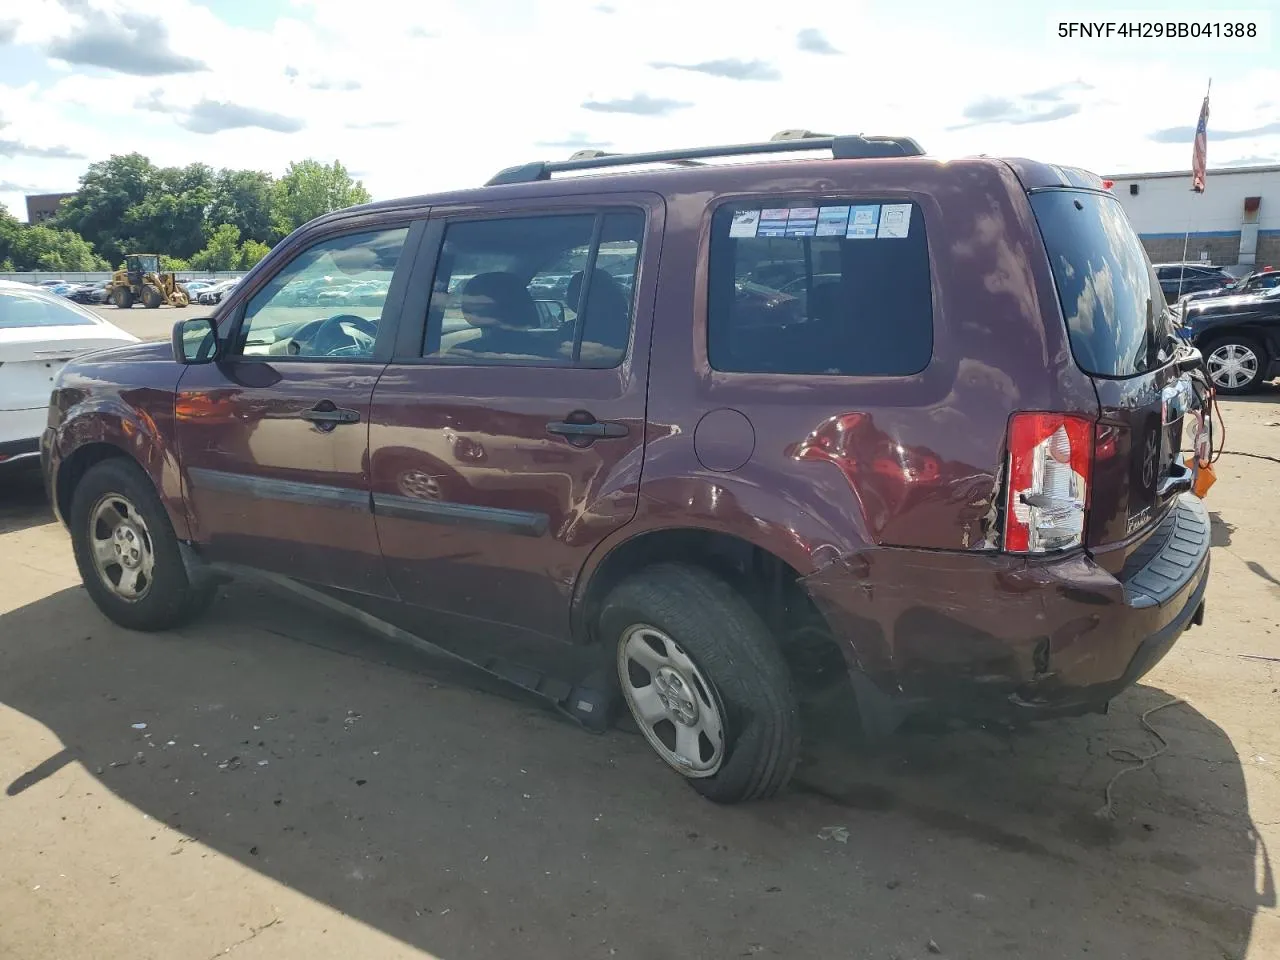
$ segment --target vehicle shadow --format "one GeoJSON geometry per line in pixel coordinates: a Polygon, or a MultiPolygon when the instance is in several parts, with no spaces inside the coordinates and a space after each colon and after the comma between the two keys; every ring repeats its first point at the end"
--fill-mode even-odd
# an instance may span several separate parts
{"type": "Polygon", "coordinates": [[[23,466],[0,471],[0,534],[15,532],[32,527],[56,522],[44,492],[42,476],[38,469],[23,466]]]}
{"type": "Polygon", "coordinates": [[[839,721],[809,749],[793,790],[776,801],[725,808],[704,801],[662,768],[639,737],[618,732],[592,737],[526,701],[477,693],[463,674],[247,584],[233,584],[201,624],[168,634],[133,634],[105,623],[80,588],[63,590],[0,617],[0,644],[0,702],[51,729],[60,746],[3,786],[8,799],[36,791],[43,809],[56,816],[62,769],[78,763],[115,795],[155,819],[268,877],[437,957],[549,957],[926,956],[931,939],[946,956],[1041,956],[1047,943],[1064,955],[1194,958],[1244,955],[1258,908],[1276,902],[1268,865],[1260,891],[1255,885],[1255,856],[1265,853],[1251,822],[1241,762],[1223,731],[1186,704],[1170,705],[1149,718],[1169,741],[1167,754],[1114,784],[1114,819],[1096,817],[1108,781],[1126,765],[1107,755],[1109,749],[1151,749],[1137,717],[1170,697],[1146,685],[1122,697],[1110,714],[1010,731],[981,729],[903,733],[874,750],[852,744],[839,721]]]}
{"type": "Polygon", "coordinates": [[[1225,547],[1232,545],[1232,537],[1236,530],[1236,525],[1224,519],[1219,511],[1209,511],[1211,526],[1211,545],[1215,547],[1225,547]]]}

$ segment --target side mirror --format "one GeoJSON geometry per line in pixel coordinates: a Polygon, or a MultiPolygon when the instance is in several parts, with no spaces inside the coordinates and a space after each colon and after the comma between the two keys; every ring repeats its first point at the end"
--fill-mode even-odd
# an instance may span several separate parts
{"type": "Polygon", "coordinates": [[[218,347],[216,326],[211,318],[196,318],[177,321],[172,332],[172,346],[174,361],[185,365],[210,363],[217,359],[218,347]]]}

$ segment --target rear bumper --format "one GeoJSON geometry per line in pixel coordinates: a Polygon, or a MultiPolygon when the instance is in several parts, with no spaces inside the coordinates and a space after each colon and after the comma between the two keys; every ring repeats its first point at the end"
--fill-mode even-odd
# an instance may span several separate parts
{"type": "Polygon", "coordinates": [[[1189,494],[1179,498],[1133,563],[1117,578],[1084,555],[1035,563],[1004,556],[947,554],[888,549],[871,553],[852,564],[834,564],[804,581],[844,649],[864,711],[879,711],[881,727],[914,712],[1034,719],[1103,710],[1107,702],[1154,667],[1188,626],[1202,621],[1209,571],[1210,522],[1202,502],[1189,494]]]}

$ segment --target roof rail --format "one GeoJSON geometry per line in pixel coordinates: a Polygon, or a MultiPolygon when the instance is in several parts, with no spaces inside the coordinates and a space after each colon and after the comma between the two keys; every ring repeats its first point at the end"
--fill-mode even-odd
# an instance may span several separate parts
{"type": "Polygon", "coordinates": [[[565,161],[540,161],[504,169],[489,180],[485,186],[534,182],[550,179],[553,173],[657,163],[696,165],[699,159],[774,153],[789,153],[813,150],[829,150],[834,159],[858,159],[923,156],[924,151],[914,139],[903,137],[862,136],[858,135],[835,136],[815,135],[805,130],[786,130],[764,142],[702,147],[629,154],[612,154],[597,150],[580,150],[565,161]]]}

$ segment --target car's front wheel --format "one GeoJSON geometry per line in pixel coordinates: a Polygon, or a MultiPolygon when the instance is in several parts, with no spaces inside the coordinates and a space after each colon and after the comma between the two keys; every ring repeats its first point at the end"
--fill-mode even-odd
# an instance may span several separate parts
{"type": "Polygon", "coordinates": [[[1250,337],[1234,336],[1220,338],[1210,343],[1204,353],[1206,366],[1211,380],[1218,393],[1225,394],[1241,394],[1255,389],[1261,381],[1266,363],[1265,354],[1261,346],[1250,337]]]}
{"type": "Polygon", "coordinates": [[[143,631],[163,630],[186,622],[208,608],[216,589],[212,582],[193,583],[188,575],[173,528],[151,481],[135,463],[120,456],[97,463],[85,473],[74,492],[68,517],[74,554],[85,588],[104,615],[122,626],[143,631]]]}
{"type": "Polygon", "coordinates": [[[772,796],[787,785],[799,756],[800,720],[788,670],[769,630],[750,604],[729,584],[700,567],[671,563],[648,567],[619,584],[606,599],[599,621],[600,637],[614,647],[620,689],[633,719],[657,755],[702,795],[717,802],[729,803],[772,796]]]}

